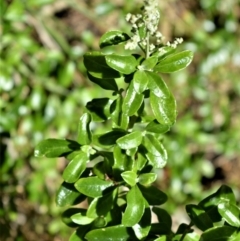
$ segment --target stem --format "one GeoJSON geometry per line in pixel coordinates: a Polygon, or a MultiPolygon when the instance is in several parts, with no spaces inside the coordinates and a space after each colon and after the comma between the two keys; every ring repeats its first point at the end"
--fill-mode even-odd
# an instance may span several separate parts
{"type": "Polygon", "coordinates": [[[179,240],[179,241],[183,241],[186,235],[193,225],[191,221],[190,223],[187,227],[179,240]]]}
{"type": "Polygon", "coordinates": [[[150,53],[149,50],[149,31],[147,31],[147,36],[146,37],[147,41],[146,48],[146,59],[149,58],[150,53]]]}

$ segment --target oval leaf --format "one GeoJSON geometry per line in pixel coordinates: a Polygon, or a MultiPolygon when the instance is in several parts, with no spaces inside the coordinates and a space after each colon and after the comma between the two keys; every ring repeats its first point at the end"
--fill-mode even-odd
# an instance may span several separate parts
{"type": "Polygon", "coordinates": [[[105,55],[99,52],[86,52],[88,53],[84,54],[84,64],[89,73],[93,76],[100,79],[102,78],[104,79],[108,79],[119,78],[120,76],[120,74],[115,70],[109,67],[106,62],[105,55]]]}
{"type": "Polygon", "coordinates": [[[139,109],[141,106],[144,99],[144,95],[143,94],[139,94],[135,91],[132,81],[129,86],[125,97],[123,101],[122,110],[125,115],[131,116],[135,114],[139,109]]]}
{"type": "Polygon", "coordinates": [[[140,184],[145,185],[149,185],[155,181],[157,177],[157,174],[155,173],[145,173],[140,175],[139,174],[139,178],[138,180],[140,184]]]}
{"type": "Polygon", "coordinates": [[[118,87],[116,83],[115,79],[103,78],[97,78],[88,73],[88,76],[89,80],[98,85],[102,88],[106,90],[118,91],[118,87]]]}
{"type": "Polygon", "coordinates": [[[81,213],[77,213],[71,216],[71,220],[75,223],[79,225],[86,225],[91,223],[95,220],[92,218],[90,218],[86,216],[81,213]]]}
{"type": "Polygon", "coordinates": [[[63,156],[69,153],[80,149],[80,146],[77,142],[70,140],[50,139],[46,139],[38,144],[35,149],[34,154],[37,157],[48,157],[50,158],[63,156]]]}
{"type": "Polygon", "coordinates": [[[160,141],[154,136],[149,134],[146,134],[143,139],[143,145],[145,148],[145,154],[149,161],[153,166],[155,168],[161,168],[165,166],[167,161],[167,153],[164,147],[160,141]]]}
{"type": "Polygon", "coordinates": [[[130,240],[135,241],[137,240],[134,234],[130,228],[127,228],[121,225],[117,225],[119,226],[115,226],[98,229],[93,230],[87,233],[85,237],[88,241],[126,241],[130,240]]]}
{"type": "Polygon", "coordinates": [[[137,180],[137,174],[135,172],[131,171],[126,171],[122,173],[121,174],[121,175],[124,180],[128,185],[133,186],[136,184],[137,180]]]}
{"type": "Polygon", "coordinates": [[[163,125],[158,122],[156,121],[158,120],[154,120],[150,122],[146,127],[146,131],[155,133],[159,134],[163,134],[170,130],[170,126],[168,125],[163,125]]]}
{"type": "Polygon", "coordinates": [[[102,48],[108,46],[116,45],[123,42],[124,42],[131,38],[125,33],[120,31],[109,31],[107,32],[101,36],[100,41],[100,48],[102,48]]]}
{"type": "Polygon", "coordinates": [[[133,80],[133,84],[135,91],[139,94],[140,94],[144,91],[146,90],[148,83],[149,79],[145,71],[139,70],[137,70],[134,74],[133,80]]]}
{"type": "Polygon", "coordinates": [[[78,138],[77,136],[78,143],[80,143],[82,145],[87,145],[91,143],[92,138],[90,129],[91,115],[88,113],[86,113],[82,115],[79,121],[78,128],[78,138]]]}
{"type": "Polygon", "coordinates": [[[58,189],[56,197],[56,204],[61,207],[68,205],[74,205],[79,203],[85,199],[86,197],[86,196],[82,194],[77,191],[73,184],[68,184],[70,183],[63,182],[59,189],[58,189]]]}
{"type": "Polygon", "coordinates": [[[88,157],[86,153],[82,152],[80,152],[72,159],[64,170],[63,174],[63,178],[66,182],[71,183],[73,183],[77,181],[83,172],[86,168],[86,164],[88,160],[88,157]]]}
{"type": "Polygon", "coordinates": [[[118,71],[123,74],[129,74],[133,73],[136,69],[137,63],[136,59],[132,56],[128,56],[112,55],[106,55],[106,61],[108,65],[109,66],[113,69],[117,70],[118,71]]]}
{"type": "Polygon", "coordinates": [[[137,147],[141,144],[142,140],[142,135],[140,131],[135,131],[131,133],[124,136],[120,138],[116,141],[119,147],[123,149],[129,149],[137,147]]]}
{"type": "Polygon", "coordinates": [[[161,60],[159,64],[158,63],[154,69],[154,70],[163,73],[169,73],[173,72],[186,68],[191,62],[193,58],[193,54],[192,51],[187,50],[182,52],[168,56],[162,60],[161,60]]]}
{"type": "Polygon", "coordinates": [[[122,224],[127,227],[131,227],[136,224],[140,221],[143,215],[145,207],[145,200],[142,195],[141,191],[139,190],[138,186],[135,186],[131,188],[126,197],[127,201],[127,206],[122,218],[122,224]]]}
{"type": "Polygon", "coordinates": [[[138,185],[141,191],[143,196],[147,201],[149,204],[150,205],[160,205],[166,202],[167,200],[167,195],[161,191],[157,188],[153,186],[150,186],[146,187],[139,184],[138,185]]]}
{"type": "Polygon", "coordinates": [[[154,68],[158,61],[158,57],[156,56],[152,56],[148,58],[143,61],[141,65],[140,69],[148,70],[152,70],[154,68]]]}
{"type": "Polygon", "coordinates": [[[234,227],[240,228],[240,212],[239,207],[233,204],[227,202],[223,202],[223,203],[218,204],[218,210],[223,219],[229,224],[234,227]]]}
{"type": "Polygon", "coordinates": [[[87,196],[95,198],[98,197],[102,196],[104,191],[108,188],[112,186],[113,186],[113,182],[109,181],[105,181],[100,179],[97,177],[88,177],[86,178],[82,178],[77,181],[74,186],[79,192],[84,194],[87,196]]]}

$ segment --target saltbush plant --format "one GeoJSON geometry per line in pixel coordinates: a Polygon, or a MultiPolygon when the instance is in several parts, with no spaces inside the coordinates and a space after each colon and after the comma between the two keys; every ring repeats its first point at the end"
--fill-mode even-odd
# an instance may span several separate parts
{"type": "Polygon", "coordinates": [[[171,42],[165,41],[164,37],[158,30],[158,25],[160,14],[157,8],[157,0],[147,0],[141,10],[141,14],[127,14],[126,20],[132,24],[131,36],[121,31],[109,31],[100,38],[100,47],[102,51],[87,52],[84,56],[84,64],[87,70],[89,80],[112,93],[111,97],[96,98],[86,103],[86,111],[81,117],[78,124],[77,140],[46,139],[35,148],[35,155],[39,157],[65,157],[69,162],[62,175],[64,180],[56,195],[56,202],[60,207],[73,206],[63,212],[63,220],[68,226],[76,228],[69,240],[74,241],[88,240],[93,241],[103,241],[146,240],[159,241],[184,240],[219,241],[240,239],[240,211],[233,192],[230,187],[223,185],[213,194],[205,198],[197,204],[186,205],[186,211],[190,219],[189,224],[182,223],[174,232],[172,228],[172,219],[168,212],[159,206],[167,202],[167,195],[152,184],[157,178],[157,170],[164,167],[167,162],[167,153],[162,142],[163,134],[170,130],[176,120],[177,115],[175,98],[162,78],[158,73],[170,73],[181,70],[189,65],[193,57],[193,53],[188,50],[176,52],[177,47],[184,39],[178,38],[171,42]],[[129,51],[129,55],[119,55],[112,46],[116,45],[124,46],[129,51]],[[109,130],[99,135],[98,122],[105,123],[109,130]],[[157,221],[153,223],[153,214],[157,217],[157,221]],[[199,228],[196,233],[193,228],[199,228]]]}

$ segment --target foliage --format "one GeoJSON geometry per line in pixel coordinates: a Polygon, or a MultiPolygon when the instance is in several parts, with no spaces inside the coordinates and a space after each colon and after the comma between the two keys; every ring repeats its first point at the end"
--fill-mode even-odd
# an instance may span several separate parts
{"type": "Polygon", "coordinates": [[[88,209],[69,209],[65,211],[64,216],[68,225],[76,225],[78,229],[71,235],[70,240],[202,240],[239,240],[240,211],[231,188],[223,185],[217,192],[200,201],[198,205],[187,205],[186,210],[191,221],[188,225],[183,223],[179,227],[176,232],[172,232],[172,222],[171,217],[166,210],[155,206],[167,202],[167,195],[152,185],[156,178],[156,170],[165,166],[167,161],[167,152],[161,140],[162,134],[169,130],[176,121],[176,101],[166,83],[158,74],[175,72],[188,66],[192,60],[193,56],[192,52],[187,50],[175,54],[176,46],[181,43],[182,39],[178,38],[172,43],[164,43],[162,34],[157,31],[159,16],[155,1],[145,1],[142,15],[127,15],[127,20],[131,22],[133,36],[129,37],[126,33],[118,31],[109,31],[100,38],[100,48],[104,48],[101,52],[94,51],[84,54],[84,64],[88,72],[89,79],[103,89],[112,91],[112,97],[94,99],[86,104],[86,111],[79,120],[77,140],[48,139],[41,142],[35,149],[35,155],[39,157],[65,157],[69,162],[63,173],[63,182],[59,189],[56,199],[57,204],[61,206],[77,204],[87,200],[88,209]],[[125,49],[133,50],[138,47],[143,51],[144,56],[137,54],[120,55],[112,49],[113,53],[108,53],[105,47],[121,44],[127,41],[125,49]],[[107,122],[111,128],[107,131],[99,134],[92,126],[97,126],[95,122],[107,122]],[[152,212],[159,218],[157,223],[151,223],[152,212]],[[201,230],[202,234],[193,233],[193,225],[201,230]]]}
{"type": "MultiPolygon", "coordinates": [[[[59,213],[61,209],[54,205],[55,186],[61,183],[61,173],[66,162],[63,158],[49,160],[45,158],[38,159],[33,156],[33,149],[39,141],[48,137],[76,139],[76,124],[83,111],[83,105],[94,97],[95,101],[89,103],[87,107],[92,109],[97,104],[101,105],[107,99],[99,100],[103,96],[110,97],[111,91],[101,89],[98,85],[91,85],[93,81],[87,81],[82,59],[83,53],[97,48],[98,39],[106,30],[118,27],[125,32],[129,32],[129,27],[124,19],[128,12],[138,12],[139,1],[127,0],[112,1],[96,0],[87,1],[71,0],[67,1],[45,0],[7,0],[0,3],[1,22],[0,27],[0,96],[0,162],[1,195],[0,206],[1,239],[18,240],[46,240],[65,239],[69,230],[61,222],[59,213]]],[[[173,222],[177,214],[182,213],[183,204],[197,202],[210,193],[216,191],[217,187],[223,183],[231,186],[239,202],[239,172],[240,164],[239,133],[240,119],[239,50],[240,38],[238,0],[223,1],[207,0],[194,1],[175,0],[173,1],[160,1],[161,15],[160,28],[168,40],[181,36],[186,40],[179,48],[193,50],[195,56],[190,66],[182,71],[168,75],[164,75],[164,79],[173,93],[178,103],[178,111],[177,122],[164,137],[163,143],[168,152],[169,160],[164,169],[158,169],[155,184],[167,193],[169,200],[164,206],[173,216],[173,222]]],[[[103,131],[108,129],[107,125],[95,122],[94,129],[103,131]]],[[[127,54],[121,47],[118,53],[127,54]]],[[[114,45],[114,51],[118,49],[120,45],[114,45]]],[[[154,124],[148,126],[154,129],[154,124]]],[[[172,222],[175,230],[176,223],[172,222]]],[[[183,216],[177,220],[184,220],[183,216]]],[[[119,79],[118,84],[123,82],[119,79]]]]}

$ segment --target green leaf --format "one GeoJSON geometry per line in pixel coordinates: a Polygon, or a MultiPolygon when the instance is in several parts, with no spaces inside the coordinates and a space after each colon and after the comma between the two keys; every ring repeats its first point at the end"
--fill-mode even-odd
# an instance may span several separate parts
{"type": "Polygon", "coordinates": [[[86,107],[92,115],[93,121],[103,121],[107,120],[110,116],[110,106],[112,102],[109,98],[95,98],[97,99],[93,99],[89,102],[87,102],[86,107]]]}
{"type": "Polygon", "coordinates": [[[138,147],[140,145],[142,141],[142,135],[140,131],[135,131],[133,132],[122,137],[121,137],[116,141],[119,147],[123,149],[129,149],[138,147]]]}
{"type": "Polygon", "coordinates": [[[116,31],[117,30],[113,31],[109,31],[102,35],[100,39],[100,48],[102,48],[108,46],[116,45],[123,42],[124,42],[131,38],[125,33],[121,31],[116,31]]]}
{"type": "Polygon", "coordinates": [[[78,229],[73,232],[69,239],[69,241],[85,241],[84,235],[85,237],[85,235],[91,227],[91,225],[83,225],[85,226],[80,226],[78,229]]]}
{"type": "Polygon", "coordinates": [[[220,215],[218,211],[218,204],[222,203],[223,201],[228,202],[235,205],[236,204],[236,200],[233,192],[231,188],[225,185],[222,185],[217,191],[204,199],[199,203],[199,207],[202,207],[208,214],[212,220],[213,222],[217,222],[221,221],[222,217],[220,215]]]}
{"type": "Polygon", "coordinates": [[[162,235],[163,234],[170,234],[171,232],[172,225],[172,221],[171,217],[166,210],[162,209],[158,207],[153,207],[152,210],[157,216],[158,220],[157,226],[159,229],[159,230],[158,234],[162,235]]]}
{"type": "Polygon", "coordinates": [[[79,121],[78,128],[78,135],[77,139],[79,144],[83,145],[87,145],[91,143],[92,137],[90,129],[91,115],[88,113],[84,113],[81,117],[79,121]]]}
{"type": "Polygon", "coordinates": [[[86,234],[85,238],[89,241],[127,241],[132,240],[130,241],[135,241],[137,240],[134,234],[130,228],[127,228],[122,225],[119,225],[115,226],[98,229],[92,230],[86,234]]]}
{"type": "Polygon", "coordinates": [[[138,183],[139,188],[141,191],[143,196],[147,201],[149,204],[150,205],[160,205],[166,202],[167,200],[167,195],[161,191],[157,188],[153,186],[150,186],[146,187],[139,184],[138,183]]]}
{"type": "Polygon", "coordinates": [[[151,228],[151,212],[150,208],[148,204],[145,199],[145,209],[142,217],[139,223],[136,224],[132,227],[134,231],[136,236],[139,240],[143,240],[146,236],[147,237],[151,228]]]}
{"type": "Polygon", "coordinates": [[[76,142],[71,140],[49,139],[46,139],[38,144],[35,149],[34,154],[37,157],[45,157],[43,156],[50,158],[63,156],[69,153],[80,149],[80,145],[76,142]]]}
{"type": "Polygon", "coordinates": [[[126,131],[120,129],[116,129],[112,131],[111,131],[99,136],[98,139],[99,143],[105,146],[111,146],[115,144],[118,139],[126,134],[126,131]]]}
{"type": "Polygon", "coordinates": [[[103,89],[108,90],[117,91],[118,89],[118,87],[116,83],[115,79],[108,78],[104,79],[106,78],[97,78],[88,73],[88,76],[89,80],[103,88],[103,89]]]}
{"type": "Polygon", "coordinates": [[[162,168],[166,165],[167,159],[167,153],[164,147],[160,141],[154,136],[149,134],[146,134],[143,139],[143,145],[145,148],[145,154],[150,163],[152,164],[154,168],[162,168]]]}
{"type": "Polygon", "coordinates": [[[140,94],[145,91],[148,85],[148,81],[149,81],[148,77],[145,71],[141,70],[137,70],[134,74],[133,79],[133,84],[135,91],[139,94],[140,94]]]}
{"type": "Polygon", "coordinates": [[[94,165],[93,170],[92,168],[93,174],[94,174],[99,178],[103,180],[105,179],[105,174],[106,172],[104,162],[98,162],[98,163],[94,165]]]}
{"type": "Polygon", "coordinates": [[[79,192],[84,194],[87,196],[95,198],[98,197],[103,196],[104,191],[108,188],[114,185],[112,181],[106,181],[102,180],[97,177],[88,177],[86,178],[82,178],[77,181],[74,186],[79,192]]]}
{"type": "Polygon", "coordinates": [[[130,156],[126,155],[126,153],[117,145],[115,145],[113,150],[114,158],[114,163],[113,167],[114,177],[116,180],[120,180],[122,179],[120,174],[125,171],[132,170],[133,164],[133,160],[130,156]]]}
{"type": "Polygon", "coordinates": [[[155,181],[157,177],[157,174],[155,173],[143,173],[145,174],[140,174],[138,180],[140,184],[145,185],[149,185],[155,181]]]}
{"type": "Polygon", "coordinates": [[[81,151],[82,152],[78,152],[78,154],[72,159],[64,170],[63,174],[63,178],[66,182],[71,183],[72,183],[76,182],[81,175],[84,171],[86,168],[86,164],[89,158],[88,158],[87,154],[81,151]]]}
{"type": "Polygon", "coordinates": [[[71,218],[73,222],[79,225],[86,225],[91,223],[95,220],[92,218],[90,218],[81,213],[77,213],[73,215],[72,214],[71,218]]]}
{"type": "Polygon", "coordinates": [[[125,97],[123,101],[122,110],[124,114],[131,116],[135,114],[139,109],[140,108],[142,103],[144,99],[144,95],[143,94],[139,94],[135,91],[132,81],[129,86],[125,97]]]}
{"type": "Polygon", "coordinates": [[[89,73],[94,77],[100,79],[110,79],[119,78],[120,76],[119,72],[109,67],[106,62],[105,55],[100,52],[95,52],[87,52],[84,56],[84,64],[89,73]]]}
{"type": "MultiPolygon", "coordinates": [[[[228,226],[223,226],[221,227],[214,227],[205,231],[201,236],[200,240],[203,241],[232,241],[234,240],[230,238],[233,237],[237,234],[235,233],[236,229],[235,228],[228,226]]],[[[236,239],[235,241],[237,241],[236,239]]]]}
{"type": "Polygon", "coordinates": [[[176,54],[173,54],[168,56],[162,60],[155,66],[154,70],[158,72],[165,73],[169,73],[173,72],[186,68],[191,62],[193,58],[193,54],[192,51],[187,50],[176,54]]]}
{"type": "Polygon", "coordinates": [[[170,46],[164,46],[162,47],[155,52],[152,56],[158,57],[158,61],[162,60],[162,59],[171,54],[175,52],[176,50],[177,49],[170,46]]]}
{"type": "Polygon", "coordinates": [[[79,203],[85,199],[86,197],[86,196],[78,192],[75,188],[73,184],[68,184],[70,183],[63,182],[57,192],[56,197],[56,204],[61,207],[63,207],[69,205],[74,205],[79,203]]]}
{"type": "Polygon", "coordinates": [[[112,121],[117,125],[115,126],[120,126],[121,124],[122,107],[123,99],[122,95],[119,95],[117,99],[114,100],[110,107],[111,117],[112,121]]]}
{"type": "Polygon", "coordinates": [[[70,208],[66,210],[62,213],[63,214],[61,216],[62,220],[67,226],[72,227],[78,227],[78,225],[77,225],[72,221],[71,216],[77,213],[86,211],[86,209],[76,208],[70,208]]]}
{"type": "Polygon", "coordinates": [[[158,57],[156,56],[152,56],[148,58],[143,61],[141,65],[141,69],[146,70],[152,70],[154,68],[158,61],[158,57]]]}
{"type": "Polygon", "coordinates": [[[133,171],[126,171],[122,173],[121,174],[121,175],[124,180],[128,185],[133,186],[136,184],[137,180],[137,174],[133,171]]]}
{"type": "Polygon", "coordinates": [[[137,63],[136,59],[132,56],[123,56],[111,54],[112,55],[107,55],[105,56],[106,60],[106,62],[111,68],[116,70],[123,74],[129,74],[133,73],[136,69],[137,63]]]}
{"type": "Polygon", "coordinates": [[[158,74],[151,72],[147,72],[149,79],[150,98],[150,103],[155,117],[160,124],[170,126],[174,124],[176,119],[176,102],[173,96],[165,83],[158,74]]]}
{"type": "Polygon", "coordinates": [[[141,191],[139,190],[138,186],[135,186],[131,188],[131,189],[127,194],[126,198],[127,202],[127,206],[122,218],[122,224],[127,227],[131,227],[136,224],[140,221],[143,215],[145,207],[145,200],[142,195],[141,191]]]}
{"type": "Polygon", "coordinates": [[[148,132],[151,132],[159,134],[163,134],[170,130],[170,126],[168,125],[164,125],[160,124],[157,120],[155,120],[151,121],[146,127],[146,131],[148,132]]]}
{"type": "Polygon", "coordinates": [[[225,202],[221,202],[223,203],[218,204],[218,211],[224,220],[229,224],[234,227],[240,228],[240,211],[239,207],[231,203],[225,202]]]}
{"type": "Polygon", "coordinates": [[[117,193],[117,189],[114,189],[113,192],[111,192],[101,197],[100,197],[93,199],[88,208],[87,212],[87,216],[91,218],[96,218],[100,216],[106,216],[106,215],[112,208],[113,204],[114,204],[117,193]]]}
{"type": "Polygon", "coordinates": [[[191,220],[200,230],[204,231],[213,227],[213,223],[212,221],[206,212],[200,207],[196,205],[193,205],[189,204],[191,205],[186,205],[186,210],[188,214],[191,219],[191,220]]]}

